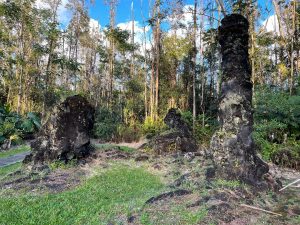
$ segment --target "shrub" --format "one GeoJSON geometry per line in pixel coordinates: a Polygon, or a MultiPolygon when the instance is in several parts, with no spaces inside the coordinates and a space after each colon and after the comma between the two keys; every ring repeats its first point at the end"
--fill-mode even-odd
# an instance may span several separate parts
{"type": "MultiPolygon", "coordinates": [[[[300,135],[299,131],[300,125],[300,95],[290,96],[287,92],[269,88],[265,87],[259,87],[255,93],[254,104],[255,109],[254,114],[255,123],[256,127],[263,123],[265,126],[265,128],[269,127],[269,131],[281,133],[286,131],[290,135],[295,134],[300,135]],[[277,130],[276,125],[278,128],[277,130]]],[[[264,129],[265,132],[267,129],[264,129]]]]}
{"type": "Polygon", "coordinates": [[[141,130],[141,126],[138,122],[130,121],[132,123],[128,124],[122,122],[121,113],[120,111],[119,113],[117,108],[116,110],[105,108],[100,108],[96,110],[95,121],[93,132],[95,138],[99,138],[104,142],[110,141],[121,142],[121,141],[128,142],[138,141],[142,134],[141,130]]]}
{"type": "Polygon", "coordinates": [[[118,127],[121,123],[121,119],[120,114],[119,114],[113,110],[111,110],[107,108],[98,108],[96,111],[94,127],[93,131],[94,137],[101,139],[103,141],[110,141],[114,139],[118,134],[118,127]]]}
{"type": "Polygon", "coordinates": [[[257,144],[261,144],[266,141],[281,143],[283,143],[284,139],[284,133],[286,132],[287,126],[286,124],[279,122],[273,119],[269,120],[263,120],[259,122],[261,123],[255,123],[254,129],[254,133],[253,135],[255,140],[257,144]]]}
{"type": "Polygon", "coordinates": [[[204,145],[208,146],[210,143],[211,138],[214,133],[217,129],[218,127],[218,123],[216,119],[201,114],[197,116],[195,126],[195,137],[198,142],[204,145]]]}
{"type": "Polygon", "coordinates": [[[142,126],[142,130],[143,134],[147,136],[147,137],[151,137],[156,135],[162,132],[167,129],[167,127],[164,122],[162,118],[157,118],[159,119],[155,120],[152,118],[148,116],[145,120],[142,126]]]}
{"type": "Polygon", "coordinates": [[[118,136],[117,141],[119,142],[123,141],[124,142],[132,142],[139,141],[139,140],[141,136],[141,129],[139,124],[130,125],[128,126],[124,124],[123,124],[118,127],[118,136]]]}
{"type": "Polygon", "coordinates": [[[183,120],[192,128],[193,124],[193,116],[192,112],[188,111],[182,111],[181,114],[183,120]]]}
{"type": "Polygon", "coordinates": [[[300,144],[299,140],[300,134],[299,130],[300,126],[300,96],[298,95],[290,96],[287,92],[276,89],[272,89],[267,87],[260,87],[256,89],[254,101],[254,132],[253,136],[258,148],[259,148],[262,155],[265,160],[270,160],[275,163],[275,164],[299,169],[300,153],[300,144]]]}
{"type": "Polygon", "coordinates": [[[36,113],[30,112],[26,115],[22,117],[22,116],[10,110],[9,106],[0,106],[0,144],[7,142],[8,144],[7,148],[8,147],[12,144],[19,144],[23,138],[38,131],[41,127],[41,122],[39,117],[36,113]]]}
{"type": "MultiPolygon", "coordinates": [[[[196,117],[194,132],[194,135],[197,141],[202,144],[207,145],[209,145],[211,137],[216,130],[218,126],[217,125],[217,121],[214,119],[210,117],[205,117],[207,116],[201,114],[196,117]],[[204,127],[203,124],[203,120],[204,122],[204,127]]],[[[193,126],[193,116],[191,112],[189,111],[183,111],[181,114],[184,121],[192,128],[193,126]]]]}

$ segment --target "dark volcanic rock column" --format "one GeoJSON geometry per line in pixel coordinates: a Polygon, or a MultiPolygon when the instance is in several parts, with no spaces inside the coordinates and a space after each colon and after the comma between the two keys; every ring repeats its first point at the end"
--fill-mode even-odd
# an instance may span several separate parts
{"type": "Polygon", "coordinates": [[[42,129],[35,140],[31,144],[32,154],[25,158],[24,163],[33,162],[34,165],[39,164],[46,164],[52,161],[61,160],[66,162],[73,159],[79,159],[89,155],[90,148],[90,136],[94,120],[94,109],[84,97],[77,95],[66,98],[68,99],[56,106],[47,122],[43,125],[42,129]]]}
{"type": "Polygon", "coordinates": [[[164,132],[159,135],[152,138],[146,146],[153,149],[156,153],[161,154],[172,152],[197,152],[198,148],[196,141],[192,134],[191,130],[187,123],[182,119],[181,115],[175,108],[171,108],[168,112],[164,119],[165,124],[171,129],[165,132],[164,132]]]}
{"type": "Polygon", "coordinates": [[[248,48],[248,38],[249,40],[248,29],[249,25],[247,20],[243,16],[236,14],[232,14],[223,19],[219,28],[219,42],[221,46],[223,80],[219,105],[220,130],[215,133],[211,141],[211,145],[212,155],[217,168],[218,175],[230,178],[239,179],[254,184],[258,184],[264,174],[268,172],[268,165],[256,156],[254,142],[252,137],[253,125],[252,100],[251,68],[249,63],[248,48]]]}

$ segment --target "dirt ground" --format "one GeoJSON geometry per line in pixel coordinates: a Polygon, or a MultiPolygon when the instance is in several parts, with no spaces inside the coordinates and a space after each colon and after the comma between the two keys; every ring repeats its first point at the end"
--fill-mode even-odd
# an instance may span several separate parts
{"type": "MultiPolygon", "coordinates": [[[[237,181],[228,181],[215,178],[207,180],[207,169],[211,167],[211,162],[200,154],[182,154],[176,153],[165,156],[159,156],[149,152],[138,150],[131,152],[125,152],[116,146],[108,149],[96,150],[92,156],[76,165],[69,168],[46,168],[34,173],[21,170],[9,175],[4,179],[0,181],[0,194],[16,194],[30,191],[37,194],[48,193],[57,193],[74,188],[90,177],[97,171],[104,171],[110,168],[113,164],[120,163],[136,167],[142,167],[154,174],[160,176],[166,186],[165,192],[146,201],[144,206],[139,212],[128,216],[127,224],[140,224],[141,218],[149,221],[153,224],[177,224],[177,217],[185,213],[190,225],[196,220],[195,224],[276,224],[300,224],[300,187],[296,185],[276,193],[272,191],[259,192],[252,187],[242,184],[237,181]],[[198,218],[193,218],[188,212],[199,212],[198,218]]],[[[274,165],[270,165],[271,170],[285,185],[300,178],[300,173],[292,170],[279,168],[274,165]]],[[[144,143],[134,143],[129,147],[137,147],[144,143]]]]}

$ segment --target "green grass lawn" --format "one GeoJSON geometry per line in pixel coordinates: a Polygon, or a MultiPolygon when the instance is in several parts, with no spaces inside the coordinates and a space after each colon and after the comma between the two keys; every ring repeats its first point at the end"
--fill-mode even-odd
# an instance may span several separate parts
{"type": "Polygon", "coordinates": [[[58,224],[62,225],[67,224],[106,224],[114,222],[119,225],[118,218],[127,217],[130,212],[134,212],[140,209],[147,199],[159,193],[162,189],[163,185],[158,177],[151,174],[140,168],[131,169],[125,166],[117,166],[112,169],[102,173],[89,179],[79,187],[73,190],[57,194],[49,194],[41,196],[34,196],[27,194],[13,197],[3,196],[0,197],[0,224],[54,224],[58,224]]]}
{"type": "Polygon", "coordinates": [[[14,172],[20,168],[22,163],[20,162],[7,166],[0,168],[0,179],[1,179],[7,175],[8,174],[14,172]]]}
{"type": "Polygon", "coordinates": [[[30,151],[30,147],[26,145],[21,145],[23,146],[20,146],[11,150],[5,151],[4,152],[0,152],[0,158],[4,158],[7,157],[20,153],[30,151]]]}
{"type": "Polygon", "coordinates": [[[136,151],[136,149],[125,146],[119,146],[111,144],[94,144],[94,147],[98,150],[105,150],[110,149],[114,147],[119,147],[121,151],[122,151],[126,152],[131,153],[135,151],[136,151]]]}

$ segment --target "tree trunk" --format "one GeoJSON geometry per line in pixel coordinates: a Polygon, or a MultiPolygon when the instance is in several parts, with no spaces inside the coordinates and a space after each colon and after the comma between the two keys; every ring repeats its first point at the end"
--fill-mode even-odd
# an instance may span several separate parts
{"type": "Polygon", "coordinates": [[[156,69],[155,73],[156,75],[155,94],[155,119],[159,118],[158,117],[158,110],[159,92],[159,82],[160,64],[160,0],[157,0],[155,4],[156,4],[157,10],[156,17],[157,15],[156,22],[156,32],[155,39],[156,63],[156,69]]]}
{"type": "Polygon", "coordinates": [[[196,58],[197,52],[196,45],[196,41],[197,23],[197,14],[196,16],[197,10],[197,0],[195,0],[194,5],[193,23],[193,49],[192,64],[192,68],[193,80],[192,78],[193,86],[193,132],[195,131],[196,113],[196,58]]]}
{"type": "MultiPolygon", "coordinates": [[[[131,42],[132,46],[134,47],[135,40],[134,39],[135,34],[134,27],[134,9],[133,2],[132,0],[131,9],[131,18],[132,22],[131,20],[132,25],[131,42]]],[[[131,56],[131,60],[130,73],[132,79],[134,76],[134,63],[135,53],[133,48],[132,50],[131,56]]]]}
{"type": "Polygon", "coordinates": [[[292,16],[293,14],[292,20],[292,24],[291,41],[291,47],[290,60],[291,66],[290,83],[290,88],[289,86],[290,95],[294,94],[293,93],[294,81],[294,49],[294,43],[295,29],[296,11],[296,1],[294,1],[293,4],[293,11],[292,16]]]}

